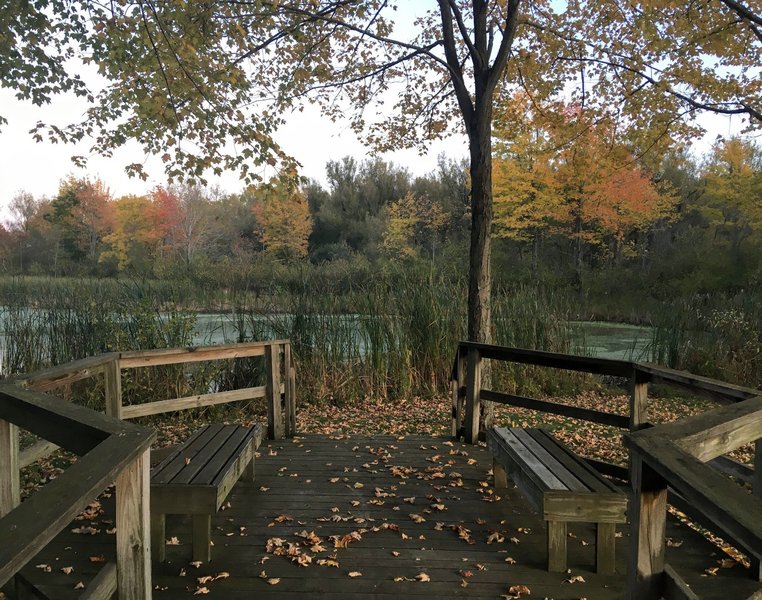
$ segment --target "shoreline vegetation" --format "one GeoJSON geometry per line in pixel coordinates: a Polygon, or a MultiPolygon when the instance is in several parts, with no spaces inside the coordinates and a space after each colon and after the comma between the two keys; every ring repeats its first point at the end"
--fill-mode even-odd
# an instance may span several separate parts
{"type": "MultiPolygon", "coordinates": [[[[225,342],[289,338],[293,345],[301,401],[346,404],[369,399],[446,396],[455,347],[465,336],[465,283],[462,279],[401,270],[378,274],[376,278],[326,278],[317,267],[262,290],[201,288],[186,280],[147,280],[27,277],[0,277],[0,299],[5,327],[2,375],[6,377],[104,352],[198,345],[194,340],[199,311],[227,314],[230,327],[225,342]]],[[[651,336],[641,348],[622,358],[652,362],[755,388],[762,384],[762,313],[746,294],[706,294],[645,310],[637,321],[651,325],[651,336]]],[[[564,353],[589,354],[595,351],[575,329],[575,321],[587,320],[574,291],[550,290],[537,285],[497,286],[492,298],[495,344],[564,353]]],[[[159,389],[196,393],[224,389],[247,378],[262,377],[261,368],[255,361],[240,361],[185,372],[176,368],[147,369],[145,377],[126,383],[128,393],[140,394],[159,389]]],[[[514,365],[494,369],[493,379],[507,392],[532,395],[565,394],[583,384],[583,389],[600,387],[601,383],[582,376],[514,365]]]]}

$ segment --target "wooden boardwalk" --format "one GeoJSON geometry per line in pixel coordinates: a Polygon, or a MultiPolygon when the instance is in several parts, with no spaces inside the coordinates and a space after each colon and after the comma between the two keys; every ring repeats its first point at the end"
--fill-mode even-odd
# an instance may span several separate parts
{"type": "MultiPolygon", "coordinates": [[[[195,566],[191,564],[191,525],[189,517],[167,516],[166,536],[174,542],[166,547],[167,562],[153,565],[154,598],[188,598],[195,593],[213,598],[341,598],[445,597],[498,598],[526,585],[533,598],[601,600],[626,597],[627,528],[617,528],[617,575],[605,577],[594,574],[594,532],[591,525],[570,525],[569,556],[570,573],[558,574],[545,571],[546,542],[544,525],[514,488],[497,500],[490,475],[491,459],[485,448],[426,437],[332,438],[312,435],[278,442],[265,442],[259,450],[256,483],[239,482],[228,498],[228,505],[212,519],[212,562],[195,566]]],[[[94,508],[90,517],[73,524],[23,569],[22,574],[52,598],[77,598],[76,584],[89,582],[104,558],[113,561],[113,498],[103,498],[101,509],[94,508]],[[74,527],[86,533],[71,533],[74,527]],[[68,575],[61,569],[73,567],[68,575]]],[[[761,589],[742,567],[722,568],[718,561],[725,557],[695,532],[669,519],[667,560],[703,599],[745,599],[761,589]],[[719,567],[713,576],[704,570],[719,567]]]]}

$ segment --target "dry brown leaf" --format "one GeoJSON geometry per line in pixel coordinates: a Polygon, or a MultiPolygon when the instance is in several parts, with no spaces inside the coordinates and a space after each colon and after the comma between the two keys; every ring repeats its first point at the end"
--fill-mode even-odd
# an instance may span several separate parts
{"type": "Polygon", "coordinates": [[[429,582],[431,581],[430,577],[427,573],[423,572],[421,572],[415,576],[415,579],[420,582],[429,582]]]}
{"type": "Polygon", "coordinates": [[[281,582],[280,578],[269,578],[268,580],[267,578],[267,583],[270,585],[276,585],[281,582]]]}
{"type": "Polygon", "coordinates": [[[199,587],[194,591],[193,595],[202,595],[209,594],[210,590],[206,587],[199,587]]]}
{"type": "Polygon", "coordinates": [[[62,570],[60,571],[67,575],[71,574],[74,570],[75,569],[71,566],[65,566],[67,567],[63,567],[59,570],[62,570]]]}
{"type": "Polygon", "coordinates": [[[576,575],[564,580],[563,579],[563,583],[584,583],[585,579],[580,575],[576,575]]]}
{"type": "Polygon", "coordinates": [[[531,595],[531,591],[529,587],[525,585],[515,585],[510,587],[508,591],[508,595],[502,597],[510,600],[514,599],[519,598],[523,595],[531,595]]]}
{"type": "Polygon", "coordinates": [[[362,573],[358,571],[353,571],[348,573],[348,576],[352,578],[361,577],[362,575],[362,573]]]}
{"type": "Polygon", "coordinates": [[[81,590],[85,589],[86,586],[85,586],[84,582],[80,581],[74,586],[73,590],[81,590]]]}
{"type": "Polygon", "coordinates": [[[321,566],[334,567],[338,568],[340,566],[339,565],[338,561],[332,558],[329,558],[325,559],[318,559],[317,564],[321,566]]]}

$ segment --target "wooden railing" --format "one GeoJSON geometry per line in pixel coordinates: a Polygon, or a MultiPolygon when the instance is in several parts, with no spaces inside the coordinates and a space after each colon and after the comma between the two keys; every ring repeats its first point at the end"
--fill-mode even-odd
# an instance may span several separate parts
{"type": "Polygon", "coordinates": [[[746,444],[758,441],[762,436],[762,397],[758,396],[730,406],[726,406],[689,418],[637,432],[624,436],[631,454],[633,496],[630,507],[631,530],[630,535],[631,553],[628,588],[632,599],[660,598],[665,586],[665,535],[668,488],[676,491],[711,530],[718,531],[750,557],[752,576],[762,581],[761,559],[762,553],[762,501],[705,464],[709,460],[732,451],[746,444]]]}
{"type": "MultiPolygon", "coordinates": [[[[474,343],[462,342],[458,347],[451,378],[452,412],[452,434],[475,444],[484,433],[480,430],[482,400],[570,417],[623,429],[630,454],[629,468],[589,459],[590,463],[603,473],[630,480],[633,490],[630,514],[631,544],[628,593],[632,599],[659,599],[666,590],[684,590],[674,572],[664,563],[666,500],[709,529],[718,533],[750,557],[752,576],[762,581],[762,519],[762,468],[754,469],[724,455],[743,445],[754,443],[754,465],[762,465],[762,401],[760,391],[646,363],[576,356],[474,343]],[[483,388],[481,382],[484,359],[626,378],[629,382],[629,411],[623,415],[514,395],[483,388]],[[674,423],[654,426],[649,420],[648,384],[656,382],[678,387],[727,405],[674,423]],[[752,484],[751,495],[722,475],[720,471],[752,484]]],[[[692,597],[676,591],[674,597],[692,597]]]]}
{"type": "Polygon", "coordinates": [[[151,598],[149,510],[149,450],[156,433],[123,420],[173,411],[265,398],[267,407],[268,437],[274,439],[294,436],[296,428],[295,372],[290,344],[286,339],[263,342],[102,354],[16,377],[12,384],[0,385],[0,588],[12,577],[99,494],[115,480],[117,485],[117,565],[107,565],[91,583],[86,594],[89,600],[109,598],[117,591],[121,600],[151,598]],[[124,404],[122,393],[122,371],[164,365],[223,360],[257,356],[265,357],[265,385],[234,390],[134,404],[124,404]],[[20,504],[19,470],[60,448],[78,454],[78,461],[59,477],[20,504]],[[102,376],[104,380],[105,415],[42,393],[83,380],[102,376]],[[19,451],[19,426],[42,439],[38,443],[19,451]]]}
{"type": "MultiPolygon", "coordinates": [[[[105,414],[118,419],[128,419],[168,412],[262,398],[266,400],[268,420],[268,438],[275,439],[294,436],[296,428],[296,404],[295,371],[289,340],[270,341],[211,346],[151,350],[101,354],[17,377],[15,381],[19,386],[38,391],[49,391],[81,380],[103,376],[105,393],[105,414]],[[134,404],[124,404],[122,393],[122,371],[156,366],[263,356],[265,360],[266,384],[261,386],[134,404]]],[[[49,454],[57,447],[49,441],[42,441],[22,451],[19,461],[22,468],[49,454]]]]}
{"type": "Polygon", "coordinates": [[[118,589],[120,599],[143,599],[151,597],[151,571],[149,545],[149,448],[156,434],[151,430],[119,421],[91,410],[37,392],[3,384],[0,388],[0,586],[2,586],[74,519],[91,500],[116,480],[116,568],[108,564],[88,591],[88,598],[110,598],[118,589]],[[18,428],[24,429],[78,455],[78,460],[60,476],[20,504],[18,428]]]}

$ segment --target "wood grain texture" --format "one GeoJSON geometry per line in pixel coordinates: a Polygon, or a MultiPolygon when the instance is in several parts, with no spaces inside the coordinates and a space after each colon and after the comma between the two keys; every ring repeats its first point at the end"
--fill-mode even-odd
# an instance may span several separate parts
{"type": "Polygon", "coordinates": [[[127,419],[164,413],[169,412],[222,404],[238,401],[245,401],[265,397],[265,387],[261,386],[206,394],[202,394],[180,398],[126,406],[122,410],[122,418],[127,419]]]}
{"type": "Polygon", "coordinates": [[[629,427],[629,417],[622,415],[578,407],[571,405],[534,399],[490,390],[481,390],[481,399],[502,404],[564,416],[625,429],[629,427]]]}
{"type": "Polygon", "coordinates": [[[281,367],[280,348],[276,345],[269,345],[265,349],[266,393],[266,399],[268,411],[268,438],[276,440],[284,437],[285,430],[283,417],[281,393],[281,367]]]}
{"type": "Polygon", "coordinates": [[[149,600],[152,596],[150,526],[149,518],[150,504],[150,449],[146,450],[116,477],[116,543],[117,583],[120,600],[149,600]]]}
{"type": "Polygon", "coordinates": [[[465,442],[475,444],[478,442],[480,422],[481,410],[481,397],[480,397],[482,374],[481,370],[482,366],[481,360],[481,356],[478,349],[469,347],[467,351],[466,368],[466,388],[464,425],[465,429],[465,442]]]}
{"type": "Polygon", "coordinates": [[[0,419],[0,518],[12,511],[20,503],[19,444],[18,428],[13,423],[0,419]]]}
{"type": "Polygon", "coordinates": [[[109,562],[102,567],[98,573],[92,580],[80,597],[80,600],[108,600],[113,597],[117,590],[117,568],[115,562],[109,562]]]}
{"type": "Polygon", "coordinates": [[[250,342],[209,346],[134,351],[121,353],[121,369],[184,363],[258,356],[264,355],[266,348],[273,345],[279,345],[286,343],[286,339],[260,342],[250,342]]]}
{"type": "Polygon", "coordinates": [[[633,495],[630,508],[630,557],[628,569],[628,600],[650,600],[662,597],[663,586],[666,542],[665,538],[667,497],[667,482],[642,461],[638,453],[634,451],[632,463],[632,477],[633,495]]]}
{"type": "Polygon", "coordinates": [[[120,361],[118,356],[111,361],[103,365],[104,374],[105,411],[107,415],[117,419],[123,419],[121,374],[120,361]]]}

